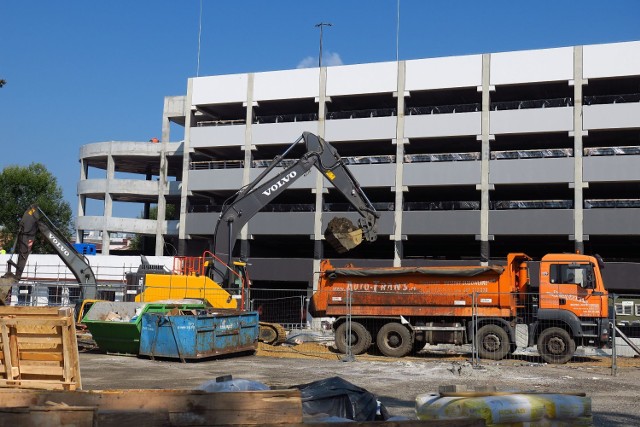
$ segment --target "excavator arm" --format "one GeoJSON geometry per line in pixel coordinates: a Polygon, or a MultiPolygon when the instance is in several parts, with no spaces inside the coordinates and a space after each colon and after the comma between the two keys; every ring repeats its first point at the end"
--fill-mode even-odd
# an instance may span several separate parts
{"type": "MultiPolygon", "coordinates": [[[[305,132],[278,157],[252,182],[241,189],[226,202],[216,226],[212,251],[218,259],[214,261],[214,281],[228,285],[232,278],[227,267],[222,264],[232,265],[232,252],[240,230],[250,219],[296,181],[315,166],[351,204],[361,216],[358,226],[364,240],[375,241],[377,237],[375,226],[379,215],[362,190],[359,184],[348,169],[335,148],[321,138],[309,132],[305,132]],[[273,169],[278,166],[289,152],[303,140],[307,150],[297,161],[274,176],[266,179],[273,169]]],[[[340,245],[340,237],[328,241],[334,245],[340,245]]]]}
{"type": "Polygon", "coordinates": [[[71,243],[59,232],[51,221],[37,205],[32,205],[24,214],[20,222],[14,253],[7,264],[7,272],[2,278],[20,281],[28,258],[31,253],[37,232],[41,233],[79,282],[81,291],[81,299],[95,299],[97,283],[93,272],[85,257],[76,251],[71,243]],[[17,255],[17,261],[12,260],[14,254],[17,255]],[[15,267],[15,274],[10,270],[15,267]]]}

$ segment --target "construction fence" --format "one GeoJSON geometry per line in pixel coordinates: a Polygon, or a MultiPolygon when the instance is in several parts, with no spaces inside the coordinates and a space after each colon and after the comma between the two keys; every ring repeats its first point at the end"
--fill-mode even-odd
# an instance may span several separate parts
{"type": "MultiPolygon", "coordinates": [[[[612,374],[621,366],[640,367],[637,351],[640,344],[640,295],[610,295],[608,299],[589,295],[577,296],[572,302],[555,297],[559,304],[555,308],[561,313],[580,307],[595,316],[579,318],[565,315],[545,316],[539,310],[540,303],[548,306],[551,300],[539,301],[550,297],[537,294],[501,294],[471,293],[464,295],[443,293],[435,295],[395,289],[380,283],[376,290],[347,289],[339,293],[334,291],[327,295],[317,292],[314,299],[327,302],[327,316],[312,316],[314,303],[307,291],[252,289],[249,297],[251,308],[260,312],[262,320],[284,324],[288,330],[291,344],[314,341],[348,360],[371,355],[398,357],[410,356],[439,360],[450,358],[468,360],[476,366],[492,360],[509,360],[527,364],[550,363],[567,363],[611,369],[612,374]],[[599,320],[596,311],[609,314],[607,318],[599,320]],[[511,307],[518,312],[516,317],[509,316],[511,307]],[[374,318],[368,314],[379,309],[379,315],[374,318]]],[[[319,348],[323,354],[327,349],[319,348]]]]}

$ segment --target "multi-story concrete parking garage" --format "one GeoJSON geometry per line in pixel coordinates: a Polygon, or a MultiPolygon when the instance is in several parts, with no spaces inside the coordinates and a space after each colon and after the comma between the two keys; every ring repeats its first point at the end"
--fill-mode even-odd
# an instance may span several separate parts
{"type": "MultiPolygon", "coordinates": [[[[308,284],[321,258],[345,258],[361,265],[414,265],[436,259],[474,259],[480,262],[521,251],[535,257],[551,251],[599,253],[607,260],[638,260],[640,253],[640,41],[537,50],[193,78],[188,80],[186,96],[166,97],[162,142],[107,142],[82,146],[78,230],[101,229],[107,249],[109,232],[126,231],[156,236],[155,254],[160,254],[168,241],[182,254],[195,255],[208,248],[224,201],[259,175],[274,157],[306,131],[320,135],[335,146],[379,212],[378,240],[340,256],[322,242],[325,225],[335,216],[357,217],[340,195],[315,169],[254,217],[242,231],[236,253],[250,256],[254,281],[290,281],[308,284]],[[112,217],[110,205],[115,200],[143,202],[157,206],[159,221],[112,217]],[[104,199],[104,216],[83,216],[86,198],[104,199]],[[170,142],[170,121],[184,126],[184,135],[171,135],[181,143],[170,142]],[[116,179],[116,171],[139,173],[140,181],[116,179]],[[106,179],[90,179],[94,168],[106,170],[106,179]],[[172,222],[165,219],[169,204],[179,213],[172,222]]],[[[288,156],[292,159],[303,153],[302,147],[288,156]]]]}

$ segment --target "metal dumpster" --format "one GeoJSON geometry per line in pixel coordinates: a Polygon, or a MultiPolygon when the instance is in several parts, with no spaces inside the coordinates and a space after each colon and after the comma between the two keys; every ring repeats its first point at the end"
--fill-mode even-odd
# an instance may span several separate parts
{"type": "Polygon", "coordinates": [[[219,309],[205,314],[189,315],[165,315],[158,313],[147,313],[142,316],[142,324],[139,354],[154,357],[178,358],[183,362],[187,359],[197,359],[219,355],[243,352],[254,352],[257,347],[259,331],[259,321],[257,312],[219,309]]]}
{"type": "Polygon", "coordinates": [[[178,302],[166,303],[115,302],[105,301],[99,301],[94,303],[82,320],[82,323],[86,324],[93,338],[96,342],[100,350],[111,353],[138,354],[140,343],[140,334],[142,323],[142,316],[146,313],[166,313],[172,310],[203,310],[207,307],[205,303],[182,303],[178,302]]]}

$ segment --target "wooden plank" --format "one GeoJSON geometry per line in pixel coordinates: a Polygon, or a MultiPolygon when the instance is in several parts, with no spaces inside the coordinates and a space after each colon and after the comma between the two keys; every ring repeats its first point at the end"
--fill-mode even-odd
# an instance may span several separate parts
{"type": "Polygon", "coordinates": [[[23,361],[55,361],[59,362],[63,361],[63,354],[59,352],[46,351],[40,350],[33,350],[29,351],[20,351],[20,359],[23,361]]]}
{"type": "MultiPolygon", "coordinates": [[[[73,363],[70,346],[69,332],[66,327],[61,327],[61,331],[63,346],[63,353],[64,357],[63,366],[63,378],[68,381],[73,377],[72,369],[73,363]]],[[[75,329],[73,333],[75,337],[75,329]]]]}
{"type": "Polygon", "coordinates": [[[11,360],[13,365],[12,369],[15,370],[17,369],[19,373],[20,363],[18,351],[18,344],[16,334],[16,328],[9,326],[9,345],[11,353],[11,360]]]}
{"type": "Polygon", "coordinates": [[[45,344],[51,346],[63,345],[62,337],[58,336],[48,335],[37,335],[33,336],[25,335],[20,334],[17,338],[21,345],[39,344],[40,345],[45,344]]]}
{"type": "Polygon", "coordinates": [[[32,375],[53,376],[57,377],[64,378],[64,369],[60,366],[54,366],[32,365],[22,365],[20,368],[21,375],[32,375]]]}
{"type": "Polygon", "coordinates": [[[65,326],[69,323],[68,318],[52,319],[45,319],[34,317],[25,318],[17,317],[3,317],[3,318],[7,325],[15,326],[19,325],[23,327],[35,326],[43,328],[49,328],[61,326],[65,326]]]}
{"type": "Polygon", "coordinates": [[[166,411],[140,411],[102,410],[98,410],[96,414],[96,425],[99,427],[119,427],[126,426],[147,427],[166,426],[171,425],[169,413],[166,411]]]}
{"type": "Polygon", "coordinates": [[[41,405],[45,402],[63,402],[71,406],[96,406],[98,410],[147,411],[167,411],[170,415],[172,423],[192,423],[199,420],[205,420],[202,425],[235,425],[242,424],[249,425],[302,423],[302,408],[299,390],[281,390],[211,393],[194,390],[163,390],[143,389],[92,391],[36,391],[15,389],[17,390],[0,390],[0,402],[7,407],[41,405]],[[197,416],[194,420],[192,408],[197,408],[197,416]]]}
{"type": "Polygon", "coordinates": [[[72,383],[65,383],[59,380],[49,380],[49,381],[40,379],[36,380],[28,380],[21,379],[17,380],[13,380],[9,381],[5,380],[0,380],[0,387],[5,387],[5,390],[25,389],[27,391],[39,392],[44,390],[47,391],[63,391],[76,390],[78,384],[72,383]]]}
{"type": "Polygon", "coordinates": [[[70,323],[63,329],[67,332],[63,336],[64,362],[65,369],[68,374],[65,374],[65,382],[77,384],[77,389],[81,389],[81,375],[78,350],[78,346],[74,316],[75,312],[73,309],[70,309],[70,323]]]}
{"type": "Polygon", "coordinates": [[[14,379],[11,376],[12,370],[11,353],[9,336],[8,335],[8,326],[4,323],[4,319],[0,317],[0,327],[2,339],[3,351],[4,357],[3,361],[6,368],[5,373],[5,379],[10,380],[14,379]]]}
{"type": "Polygon", "coordinates": [[[45,427],[74,426],[79,427],[94,427],[95,408],[57,406],[55,407],[40,407],[18,408],[0,408],[0,427],[32,426],[45,427]]]}
{"type": "Polygon", "coordinates": [[[25,316],[32,315],[40,317],[49,316],[56,317],[60,317],[59,307],[42,306],[43,307],[25,306],[0,306],[0,316],[9,316],[16,315],[25,316]]]}

